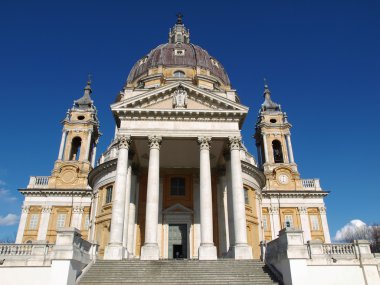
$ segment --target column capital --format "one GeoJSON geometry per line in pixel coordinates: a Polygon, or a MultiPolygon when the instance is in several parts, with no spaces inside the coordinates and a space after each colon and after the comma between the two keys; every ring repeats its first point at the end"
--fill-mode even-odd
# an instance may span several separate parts
{"type": "Polygon", "coordinates": [[[326,207],[322,206],[323,207],[318,207],[320,214],[326,215],[326,207]]]}
{"type": "Polygon", "coordinates": [[[229,144],[230,150],[240,150],[241,148],[241,136],[230,136],[229,139],[229,144]]]}
{"type": "Polygon", "coordinates": [[[297,208],[299,209],[298,210],[300,214],[304,215],[308,213],[307,211],[307,207],[301,206],[297,208]]]}
{"type": "Polygon", "coordinates": [[[128,135],[119,135],[118,138],[119,145],[118,146],[119,149],[129,149],[131,141],[131,137],[128,135]]]}
{"type": "Polygon", "coordinates": [[[200,136],[202,137],[198,137],[198,142],[200,146],[200,149],[203,150],[210,150],[211,146],[211,137],[207,136],[200,136]]]}
{"type": "Polygon", "coordinates": [[[48,205],[50,206],[44,206],[42,209],[42,213],[49,213],[49,215],[52,211],[52,206],[48,205]]]}
{"type": "Polygon", "coordinates": [[[30,207],[29,205],[23,205],[22,208],[22,213],[29,213],[30,207]]]}
{"type": "Polygon", "coordinates": [[[148,136],[149,145],[150,149],[160,149],[161,141],[162,143],[162,138],[161,136],[151,135],[152,136],[148,136]]]}
{"type": "Polygon", "coordinates": [[[270,209],[269,210],[270,214],[274,214],[275,215],[279,214],[279,208],[276,206],[272,206],[268,208],[270,209]]]}
{"type": "Polygon", "coordinates": [[[82,206],[74,206],[73,209],[73,213],[83,213],[84,211],[84,207],[82,206]]]}

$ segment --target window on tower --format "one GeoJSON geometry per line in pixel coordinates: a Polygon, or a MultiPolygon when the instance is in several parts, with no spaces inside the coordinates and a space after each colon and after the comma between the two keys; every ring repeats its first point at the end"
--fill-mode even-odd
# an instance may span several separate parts
{"type": "Polygon", "coordinates": [[[112,201],[112,196],[113,188],[114,187],[110,186],[106,188],[106,197],[105,201],[106,205],[107,203],[111,203],[112,201]]]}
{"type": "Polygon", "coordinates": [[[72,141],[71,145],[70,160],[79,160],[80,155],[81,145],[82,139],[79,137],[75,137],[72,141]]]}
{"type": "Polygon", "coordinates": [[[273,152],[274,162],[277,163],[282,163],[284,162],[283,157],[282,149],[280,141],[276,140],[275,139],[272,143],[273,152]]]}

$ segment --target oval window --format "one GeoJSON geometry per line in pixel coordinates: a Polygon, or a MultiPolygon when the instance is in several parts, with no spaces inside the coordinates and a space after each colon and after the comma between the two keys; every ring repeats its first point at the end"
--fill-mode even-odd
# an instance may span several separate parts
{"type": "Polygon", "coordinates": [[[276,123],[278,121],[275,119],[270,119],[271,124],[272,123],[276,123]]]}
{"type": "Polygon", "coordinates": [[[85,117],[83,116],[78,116],[77,119],[80,120],[84,120],[85,117]]]}

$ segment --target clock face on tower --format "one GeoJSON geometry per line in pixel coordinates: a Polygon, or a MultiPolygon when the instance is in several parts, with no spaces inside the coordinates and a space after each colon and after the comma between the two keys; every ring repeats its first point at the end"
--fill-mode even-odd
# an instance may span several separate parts
{"type": "Polygon", "coordinates": [[[289,177],[285,174],[280,174],[278,177],[278,179],[279,183],[283,184],[287,184],[289,181],[289,177]]]}

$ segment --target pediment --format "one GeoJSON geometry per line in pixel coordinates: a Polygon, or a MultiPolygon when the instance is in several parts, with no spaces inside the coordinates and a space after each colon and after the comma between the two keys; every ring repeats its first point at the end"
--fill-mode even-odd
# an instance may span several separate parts
{"type": "Polygon", "coordinates": [[[191,111],[198,110],[221,111],[227,111],[247,113],[249,109],[245,106],[230,100],[220,95],[215,94],[211,92],[197,87],[185,82],[177,82],[172,84],[171,84],[125,99],[120,102],[113,104],[111,107],[113,111],[118,111],[131,109],[138,110],[179,110],[184,111],[188,110],[191,111]],[[186,104],[176,104],[176,99],[178,95],[178,90],[183,90],[186,95],[185,96],[186,104]]]}
{"type": "Polygon", "coordinates": [[[163,211],[164,214],[175,213],[188,214],[192,214],[193,212],[192,210],[186,207],[179,203],[176,203],[163,211]]]}

